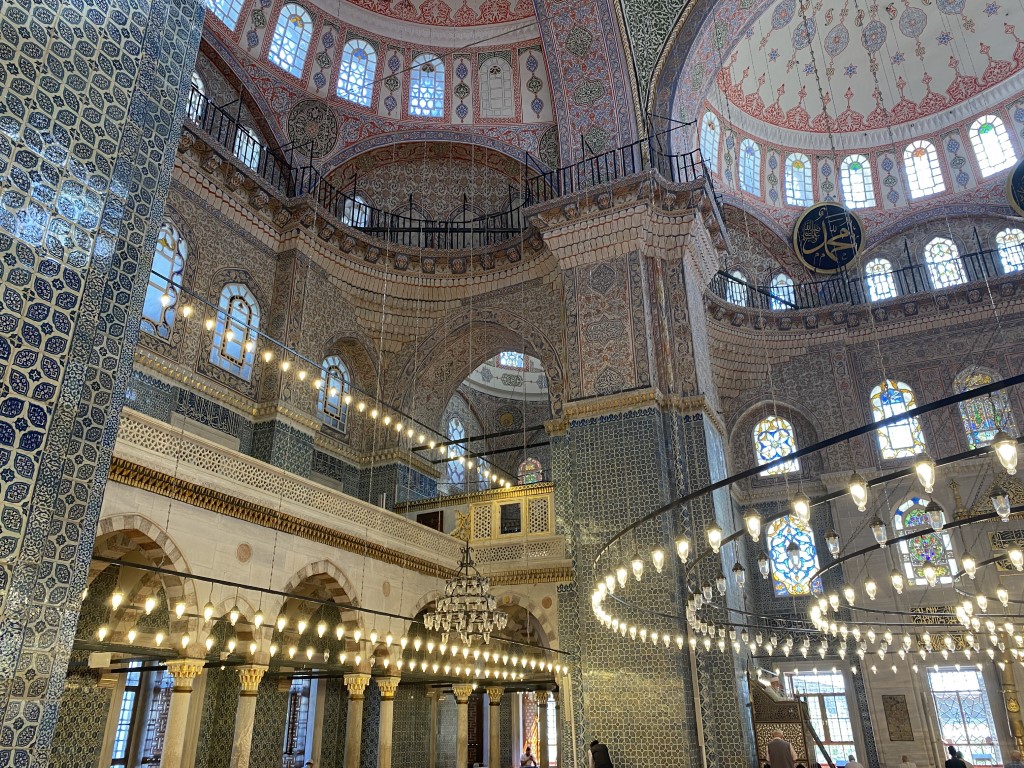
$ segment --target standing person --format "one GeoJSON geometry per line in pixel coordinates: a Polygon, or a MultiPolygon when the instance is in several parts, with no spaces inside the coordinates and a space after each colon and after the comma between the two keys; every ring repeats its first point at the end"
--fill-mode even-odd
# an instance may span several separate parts
{"type": "Polygon", "coordinates": [[[1003,768],[1024,768],[1024,761],[1022,761],[1022,752],[1014,750],[1011,754],[1011,760],[1003,768]]]}
{"type": "Polygon", "coordinates": [[[588,768],[613,768],[608,749],[606,745],[601,743],[595,738],[591,743],[588,752],[588,768]]]}
{"type": "Polygon", "coordinates": [[[948,752],[950,756],[945,762],[945,768],[967,768],[966,763],[957,755],[959,754],[954,746],[950,745],[948,748],[948,752]]]}
{"type": "MultiPolygon", "coordinates": [[[[918,768],[914,762],[910,761],[907,755],[902,755],[900,764],[899,768],[918,768]]],[[[1024,766],[1019,767],[1024,768],[1024,766]]]]}
{"type": "Polygon", "coordinates": [[[855,758],[853,754],[848,754],[848,760],[846,764],[846,768],[864,768],[863,764],[859,763],[855,758]]]}
{"type": "Polygon", "coordinates": [[[785,739],[783,731],[778,729],[772,732],[772,738],[767,745],[767,752],[768,762],[771,768],[795,768],[797,757],[795,750],[790,742],[785,739]]]}

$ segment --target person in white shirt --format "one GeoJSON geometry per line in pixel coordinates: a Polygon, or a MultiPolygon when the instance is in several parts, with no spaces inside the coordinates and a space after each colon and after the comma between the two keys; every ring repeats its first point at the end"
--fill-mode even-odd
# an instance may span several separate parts
{"type": "Polygon", "coordinates": [[[855,758],[853,754],[848,755],[848,760],[846,764],[846,768],[864,768],[863,764],[859,763],[855,758]]]}
{"type": "Polygon", "coordinates": [[[899,768],[918,768],[914,762],[910,761],[907,755],[902,755],[901,759],[901,763],[899,768]]]}

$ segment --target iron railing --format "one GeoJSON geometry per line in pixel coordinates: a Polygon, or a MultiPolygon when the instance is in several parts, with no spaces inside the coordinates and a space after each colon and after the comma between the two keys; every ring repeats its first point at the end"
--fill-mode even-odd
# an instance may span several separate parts
{"type": "Polygon", "coordinates": [[[929,266],[924,264],[915,264],[886,272],[867,274],[841,273],[827,279],[784,286],[756,285],[720,270],[712,279],[709,287],[713,294],[731,303],[761,310],[778,311],[810,309],[842,304],[865,304],[918,294],[965,283],[991,279],[1016,271],[1007,267],[998,249],[986,249],[959,255],[949,262],[949,274],[955,277],[944,284],[933,279],[929,266]]]}

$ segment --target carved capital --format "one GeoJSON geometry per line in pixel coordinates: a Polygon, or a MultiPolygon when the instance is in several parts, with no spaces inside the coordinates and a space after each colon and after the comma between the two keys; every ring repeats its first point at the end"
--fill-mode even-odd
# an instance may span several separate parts
{"type": "Polygon", "coordinates": [[[241,684],[240,696],[256,696],[263,676],[268,667],[261,665],[246,665],[237,669],[241,684]]]}
{"type": "Polygon", "coordinates": [[[469,699],[473,692],[474,688],[472,684],[457,684],[452,686],[452,691],[459,705],[467,704],[469,699]]]}
{"type": "Polygon", "coordinates": [[[193,680],[202,673],[204,666],[204,662],[193,659],[174,659],[166,662],[167,671],[174,677],[174,692],[191,692],[193,680]]]}
{"type": "Polygon", "coordinates": [[[376,683],[380,691],[383,700],[393,700],[396,691],[400,682],[400,676],[392,676],[388,677],[379,677],[375,678],[376,683]]]}
{"type": "Polygon", "coordinates": [[[363,673],[349,674],[344,676],[344,682],[348,690],[350,699],[353,700],[362,700],[364,696],[365,691],[371,680],[371,675],[363,673]]]}
{"type": "Polygon", "coordinates": [[[505,689],[501,687],[489,687],[485,689],[491,706],[499,706],[505,689]]]}
{"type": "Polygon", "coordinates": [[[549,701],[549,690],[545,687],[540,687],[534,690],[538,708],[547,708],[549,701]]]}

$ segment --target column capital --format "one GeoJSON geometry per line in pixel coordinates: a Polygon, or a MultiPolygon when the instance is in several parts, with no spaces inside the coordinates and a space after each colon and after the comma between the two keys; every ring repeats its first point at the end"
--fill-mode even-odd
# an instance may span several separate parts
{"type": "Polygon", "coordinates": [[[241,684],[241,696],[256,696],[261,681],[264,674],[267,670],[267,666],[263,665],[245,665],[237,668],[241,684]]]}
{"type": "Polygon", "coordinates": [[[560,707],[561,701],[561,689],[555,689],[551,691],[554,704],[556,708],[560,707]]]}
{"type": "Polygon", "coordinates": [[[381,692],[382,700],[393,700],[395,693],[400,682],[400,676],[389,676],[387,677],[378,677],[374,678],[377,685],[381,692]]]}
{"type": "Polygon", "coordinates": [[[191,691],[191,686],[194,679],[201,674],[204,668],[204,663],[200,660],[186,658],[182,659],[171,659],[166,662],[167,671],[174,677],[174,691],[191,691]]]}
{"type": "Polygon", "coordinates": [[[504,687],[487,687],[486,692],[491,706],[499,706],[504,692],[504,687]]]}
{"type": "Polygon", "coordinates": [[[344,681],[349,693],[350,699],[355,700],[362,700],[364,696],[365,690],[371,680],[371,675],[364,673],[356,673],[354,674],[348,674],[344,676],[344,681]]]}
{"type": "Polygon", "coordinates": [[[534,691],[538,708],[547,708],[548,704],[548,694],[551,692],[545,687],[538,687],[534,691]]]}
{"type": "Polygon", "coordinates": [[[456,684],[452,686],[452,691],[458,704],[466,704],[473,692],[474,686],[470,684],[456,684]]]}

